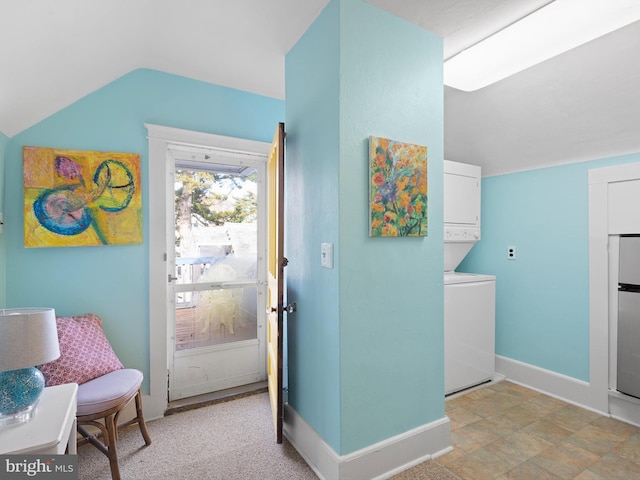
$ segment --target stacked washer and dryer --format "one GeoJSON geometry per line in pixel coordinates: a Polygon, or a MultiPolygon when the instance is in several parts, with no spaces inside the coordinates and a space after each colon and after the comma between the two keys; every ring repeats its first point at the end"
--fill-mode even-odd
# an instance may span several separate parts
{"type": "Polygon", "coordinates": [[[456,269],[481,236],[480,221],[480,203],[481,168],[478,166],[444,160],[444,331],[445,347],[445,395],[451,394],[493,379],[495,372],[495,276],[458,272],[456,269]]]}

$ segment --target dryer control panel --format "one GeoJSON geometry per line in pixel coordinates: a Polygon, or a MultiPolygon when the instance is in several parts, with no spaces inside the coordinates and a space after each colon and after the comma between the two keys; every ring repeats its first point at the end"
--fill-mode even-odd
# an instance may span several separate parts
{"type": "Polygon", "coordinates": [[[444,230],[444,242],[475,242],[480,240],[480,229],[475,227],[471,228],[463,226],[459,226],[445,225],[444,230]]]}

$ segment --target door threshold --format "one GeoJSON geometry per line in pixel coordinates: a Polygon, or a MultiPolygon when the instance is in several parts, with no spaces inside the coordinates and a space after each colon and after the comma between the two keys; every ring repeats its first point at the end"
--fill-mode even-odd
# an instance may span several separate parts
{"type": "Polygon", "coordinates": [[[268,385],[267,381],[263,381],[249,384],[191,397],[181,399],[169,402],[167,410],[165,412],[165,416],[184,411],[229,401],[256,394],[263,393],[268,391],[268,385]]]}

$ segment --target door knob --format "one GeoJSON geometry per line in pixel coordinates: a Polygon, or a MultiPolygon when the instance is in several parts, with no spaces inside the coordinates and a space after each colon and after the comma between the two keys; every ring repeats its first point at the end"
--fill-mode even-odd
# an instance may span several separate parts
{"type": "MultiPolygon", "coordinates": [[[[283,311],[287,312],[287,313],[291,314],[297,311],[297,304],[294,302],[283,307],[283,311]]],[[[267,307],[266,310],[266,314],[275,313],[279,310],[275,307],[267,307]]]]}

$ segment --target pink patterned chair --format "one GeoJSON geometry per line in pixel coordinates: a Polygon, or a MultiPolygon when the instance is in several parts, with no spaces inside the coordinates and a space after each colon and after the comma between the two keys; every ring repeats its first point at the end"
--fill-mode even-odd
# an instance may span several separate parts
{"type": "Polygon", "coordinates": [[[140,387],[144,376],[139,370],[124,368],[103,333],[101,319],[92,313],[71,317],[57,317],[57,326],[61,355],[56,361],[40,366],[48,386],[64,383],[78,383],[77,408],[77,416],[78,431],[84,438],[79,444],[88,442],[94,445],[109,458],[112,480],[121,480],[117,454],[118,429],[137,423],[146,445],[151,445],[151,440],[143,416],[140,387]],[[120,414],[135,399],[136,417],[119,425],[118,420],[120,414]],[[98,428],[99,434],[92,434],[84,427],[91,426],[98,428]]]}

